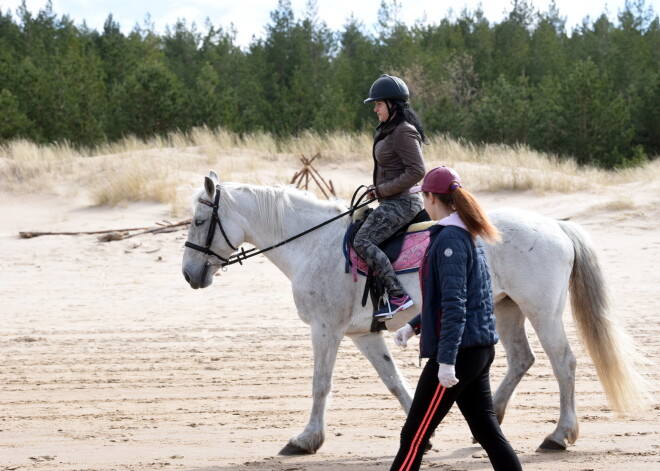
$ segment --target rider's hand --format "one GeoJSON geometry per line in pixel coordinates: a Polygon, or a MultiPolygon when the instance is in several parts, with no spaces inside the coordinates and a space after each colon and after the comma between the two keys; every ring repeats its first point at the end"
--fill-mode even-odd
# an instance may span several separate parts
{"type": "Polygon", "coordinates": [[[414,334],[413,328],[407,322],[404,326],[399,329],[393,334],[393,338],[396,345],[404,348],[407,346],[407,342],[414,334]]]}
{"type": "Polygon", "coordinates": [[[459,382],[455,375],[455,366],[440,363],[439,366],[438,376],[439,382],[442,386],[446,388],[450,388],[459,382]]]}
{"type": "Polygon", "coordinates": [[[365,195],[368,200],[373,200],[377,199],[377,197],[374,185],[369,185],[371,186],[367,187],[366,195],[365,195]]]}

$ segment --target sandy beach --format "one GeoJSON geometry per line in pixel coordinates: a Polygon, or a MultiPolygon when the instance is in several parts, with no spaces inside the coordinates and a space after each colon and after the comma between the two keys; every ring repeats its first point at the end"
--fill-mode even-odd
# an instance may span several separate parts
{"type": "MultiPolygon", "coordinates": [[[[0,379],[0,471],[27,470],[69,471],[158,470],[222,471],[227,470],[325,471],[389,469],[405,414],[348,338],[340,348],[327,415],[326,443],[315,455],[282,457],[277,452],[306,425],[311,404],[312,353],[308,327],[297,317],[288,280],[261,255],[221,273],[208,290],[191,290],[180,272],[186,230],[142,235],[112,242],[100,242],[97,235],[51,235],[27,239],[18,238],[19,231],[90,231],[153,226],[158,221],[173,220],[165,204],[135,203],[113,207],[93,207],[83,198],[64,198],[35,192],[22,196],[0,192],[0,379]]],[[[660,358],[660,182],[639,182],[574,193],[497,192],[477,194],[487,209],[510,206],[533,210],[554,218],[568,218],[583,225],[596,243],[611,291],[615,314],[648,358],[660,358]],[[607,203],[626,193],[633,203],[620,209],[607,203]]],[[[502,427],[527,470],[660,470],[660,412],[657,369],[650,376],[655,400],[645,412],[622,418],[610,409],[589,357],[577,339],[568,307],[563,318],[578,363],[576,383],[580,438],[563,453],[539,453],[535,451],[558,419],[559,395],[552,371],[531,327],[528,333],[538,360],[518,388],[502,427]]],[[[460,412],[454,410],[439,429],[422,468],[459,471],[492,469],[482,449],[473,443],[460,412]]],[[[388,334],[388,343],[396,361],[413,387],[420,372],[415,339],[406,350],[396,347],[388,334]]],[[[505,356],[499,344],[491,378],[495,387],[504,374],[505,356]]],[[[342,179],[340,170],[330,167],[321,169],[327,178],[342,179]]],[[[370,174],[354,175],[356,185],[369,180],[370,174]]]]}

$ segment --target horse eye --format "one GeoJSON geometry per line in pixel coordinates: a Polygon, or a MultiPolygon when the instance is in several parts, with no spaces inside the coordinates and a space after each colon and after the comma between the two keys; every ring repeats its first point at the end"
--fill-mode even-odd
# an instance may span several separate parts
{"type": "Polygon", "coordinates": [[[204,224],[205,220],[206,219],[195,219],[195,224],[196,226],[200,226],[200,225],[204,224]]]}

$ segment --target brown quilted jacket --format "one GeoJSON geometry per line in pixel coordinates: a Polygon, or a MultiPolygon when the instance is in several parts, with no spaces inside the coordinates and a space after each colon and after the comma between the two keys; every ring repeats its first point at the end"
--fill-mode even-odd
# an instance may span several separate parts
{"type": "Polygon", "coordinates": [[[377,198],[382,199],[405,194],[423,178],[425,174],[424,162],[421,147],[421,136],[410,123],[403,121],[392,129],[385,128],[378,131],[374,140],[373,153],[374,164],[373,181],[377,198]]]}

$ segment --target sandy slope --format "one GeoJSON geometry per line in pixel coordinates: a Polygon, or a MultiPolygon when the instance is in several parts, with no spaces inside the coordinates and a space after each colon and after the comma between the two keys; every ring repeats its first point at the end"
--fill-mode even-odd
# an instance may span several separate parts
{"type": "MultiPolygon", "coordinates": [[[[164,206],[141,204],[120,208],[94,208],[37,194],[20,198],[3,194],[0,200],[0,470],[124,470],[179,469],[200,471],[241,470],[323,470],[388,469],[405,415],[349,340],[343,343],[334,377],[333,396],[327,415],[327,441],[317,455],[281,458],[277,453],[291,435],[300,431],[308,418],[310,403],[311,353],[308,329],[296,316],[287,280],[261,256],[221,274],[208,290],[190,290],[179,271],[185,231],[101,244],[95,236],[49,236],[26,240],[15,237],[20,230],[67,231],[147,226],[169,217],[164,206]]],[[[582,223],[598,245],[612,291],[615,307],[627,330],[651,357],[660,357],[660,297],[658,293],[660,257],[660,185],[652,183],[572,195],[480,194],[485,207],[517,206],[582,223]],[[635,207],[622,210],[600,210],[624,191],[633,195],[635,207]]],[[[527,470],[660,470],[660,405],[636,417],[619,418],[610,411],[587,355],[577,341],[569,314],[564,320],[578,361],[577,397],[582,436],[566,453],[540,454],[533,451],[554,427],[558,412],[558,390],[546,357],[531,333],[538,360],[517,391],[503,427],[527,470]]],[[[451,471],[491,469],[481,449],[471,443],[468,429],[455,411],[441,427],[424,467],[451,471]]],[[[397,361],[414,386],[418,372],[416,347],[400,350],[388,339],[397,361]]],[[[503,353],[499,348],[493,375],[496,384],[505,370],[503,353]]]]}

